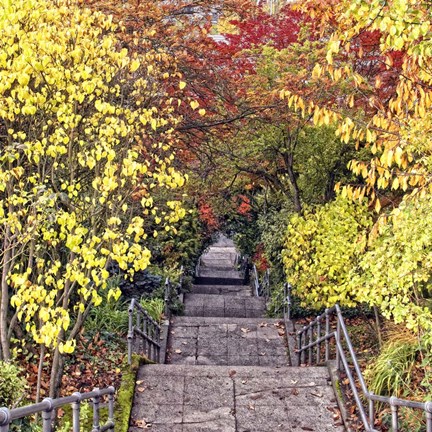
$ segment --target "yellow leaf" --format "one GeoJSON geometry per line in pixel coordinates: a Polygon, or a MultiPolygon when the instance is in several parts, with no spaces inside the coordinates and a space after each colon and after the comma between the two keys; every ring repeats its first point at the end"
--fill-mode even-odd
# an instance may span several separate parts
{"type": "Polygon", "coordinates": [[[375,204],[375,210],[378,214],[381,209],[381,204],[379,199],[377,197],[375,204]]]}
{"type": "Polygon", "coordinates": [[[205,109],[201,109],[198,111],[201,116],[204,116],[206,114],[206,110],[205,109]]]}
{"type": "Polygon", "coordinates": [[[199,102],[195,101],[191,101],[190,104],[191,108],[194,110],[199,107],[199,102]]]}
{"type": "Polygon", "coordinates": [[[183,90],[186,86],[186,82],[182,81],[181,82],[180,80],[179,85],[180,90],[183,90]]]}
{"type": "Polygon", "coordinates": [[[134,72],[139,68],[140,64],[139,60],[133,60],[130,65],[130,71],[133,72],[134,72]]]}

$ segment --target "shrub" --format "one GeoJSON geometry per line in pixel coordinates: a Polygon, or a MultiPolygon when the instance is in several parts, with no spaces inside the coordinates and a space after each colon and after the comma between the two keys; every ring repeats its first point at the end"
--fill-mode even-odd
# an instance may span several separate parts
{"type": "Polygon", "coordinates": [[[12,363],[0,361],[0,406],[13,407],[19,404],[19,403],[25,394],[27,383],[21,375],[21,369],[12,363]]]}
{"type": "Polygon", "coordinates": [[[164,311],[164,300],[159,298],[154,298],[150,299],[146,298],[148,299],[141,299],[140,302],[141,306],[145,309],[152,319],[153,318],[156,322],[160,323],[162,320],[163,315],[164,311]]]}

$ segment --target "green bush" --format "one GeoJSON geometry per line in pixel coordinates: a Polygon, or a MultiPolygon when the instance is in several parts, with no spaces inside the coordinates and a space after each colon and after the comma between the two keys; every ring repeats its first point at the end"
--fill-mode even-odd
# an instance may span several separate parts
{"type": "Polygon", "coordinates": [[[8,408],[14,407],[19,404],[26,392],[27,384],[23,377],[21,375],[21,369],[12,363],[0,361],[0,406],[10,407],[8,408]]]}
{"type": "Polygon", "coordinates": [[[92,309],[89,316],[86,321],[85,327],[90,333],[103,332],[120,335],[126,333],[128,329],[128,304],[120,301],[116,301],[112,300],[104,300],[101,305],[92,309]]]}
{"type": "Polygon", "coordinates": [[[162,320],[163,315],[164,311],[164,300],[160,298],[144,298],[140,300],[140,302],[141,306],[145,309],[152,319],[153,318],[156,322],[160,323],[162,320]]]}

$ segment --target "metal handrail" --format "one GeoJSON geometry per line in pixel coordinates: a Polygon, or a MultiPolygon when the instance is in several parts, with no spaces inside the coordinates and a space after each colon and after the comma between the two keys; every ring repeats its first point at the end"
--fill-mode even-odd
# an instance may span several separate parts
{"type": "MultiPolygon", "coordinates": [[[[173,285],[169,277],[167,277],[165,282],[164,301],[164,309],[165,319],[169,319],[171,315],[171,309],[173,302],[173,285]]],[[[174,295],[176,299],[178,299],[183,285],[184,272],[184,268],[182,265],[180,268],[180,274],[179,281],[174,287],[175,290],[174,295]]]]}
{"type": "Polygon", "coordinates": [[[284,289],[283,310],[283,314],[284,318],[286,321],[290,321],[291,319],[292,302],[291,295],[292,286],[288,283],[284,283],[284,289]]]}
{"type": "Polygon", "coordinates": [[[243,256],[238,255],[237,253],[236,260],[236,266],[238,269],[240,273],[243,278],[244,284],[248,284],[249,282],[250,263],[249,258],[247,255],[243,256]]]}
{"type": "Polygon", "coordinates": [[[142,351],[147,357],[149,359],[158,363],[160,360],[160,356],[161,342],[160,344],[161,327],[154,319],[150,317],[146,310],[142,307],[136,299],[132,299],[128,309],[129,319],[129,325],[127,338],[128,340],[128,363],[131,364],[132,360],[132,354],[136,345],[137,336],[141,337],[142,351]]]}
{"type": "Polygon", "coordinates": [[[336,365],[339,372],[343,369],[346,374],[363,424],[366,432],[380,432],[374,429],[375,417],[375,402],[383,403],[390,406],[392,418],[392,432],[400,432],[398,412],[399,407],[406,407],[425,411],[427,432],[432,432],[432,401],[419,402],[392,397],[376,395],[369,391],[363,376],[339,306],[338,304],[326,310],[324,314],[320,315],[297,332],[297,354],[299,364],[321,364],[321,345],[325,343],[325,361],[330,361],[330,340],[334,340],[336,348],[336,365]],[[359,394],[342,341],[344,339],[355,373],[360,384],[361,395],[359,394]],[[336,317],[336,329],[330,327],[330,317],[336,317]],[[361,396],[368,402],[368,410],[364,407],[361,396]]]}
{"type": "Polygon", "coordinates": [[[82,393],[76,392],[69,396],[54,399],[50,398],[46,398],[42,401],[38,403],[18,408],[10,409],[4,407],[0,409],[0,432],[7,432],[12,421],[33,415],[37,413],[42,413],[43,425],[43,432],[51,432],[54,430],[53,421],[53,414],[57,408],[70,404],[72,407],[72,414],[73,432],[80,432],[80,404],[82,400],[92,399],[93,413],[93,421],[92,432],[114,431],[114,398],[115,390],[113,386],[102,389],[96,388],[89,392],[82,393]],[[108,395],[108,418],[104,425],[100,425],[100,398],[105,395],[108,395]]]}
{"type": "Polygon", "coordinates": [[[257,268],[255,264],[253,266],[253,280],[254,292],[257,297],[264,297],[266,301],[268,301],[270,297],[271,293],[270,292],[270,273],[269,269],[266,270],[264,274],[262,282],[260,282],[257,268]]]}
{"type": "Polygon", "coordinates": [[[261,286],[259,280],[258,273],[255,263],[253,266],[253,282],[255,295],[256,297],[260,297],[261,295],[261,286]]]}
{"type": "Polygon", "coordinates": [[[201,264],[201,258],[200,256],[195,267],[195,277],[199,277],[200,270],[201,264]]]}

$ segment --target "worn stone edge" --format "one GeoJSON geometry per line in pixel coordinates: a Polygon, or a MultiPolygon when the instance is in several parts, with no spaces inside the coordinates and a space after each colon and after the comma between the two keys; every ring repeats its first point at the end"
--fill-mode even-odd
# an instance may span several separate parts
{"type": "Polygon", "coordinates": [[[128,431],[134,396],[136,379],[140,365],[145,362],[144,358],[136,354],[132,354],[132,361],[131,365],[127,364],[127,359],[125,359],[125,365],[123,366],[121,383],[117,393],[114,409],[114,416],[115,430],[118,432],[126,432],[128,431]]]}
{"type": "Polygon", "coordinates": [[[350,427],[349,422],[349,417],[346,405],[343,394],[341,388],[340,376],[337,370],[336,361],[334,360],[328,360],[326,363],[329,373],[332,385],[336,399],[341,415],[343,423],[344,428],[346,432],[354,432],[354,430],[350,427]]]}

